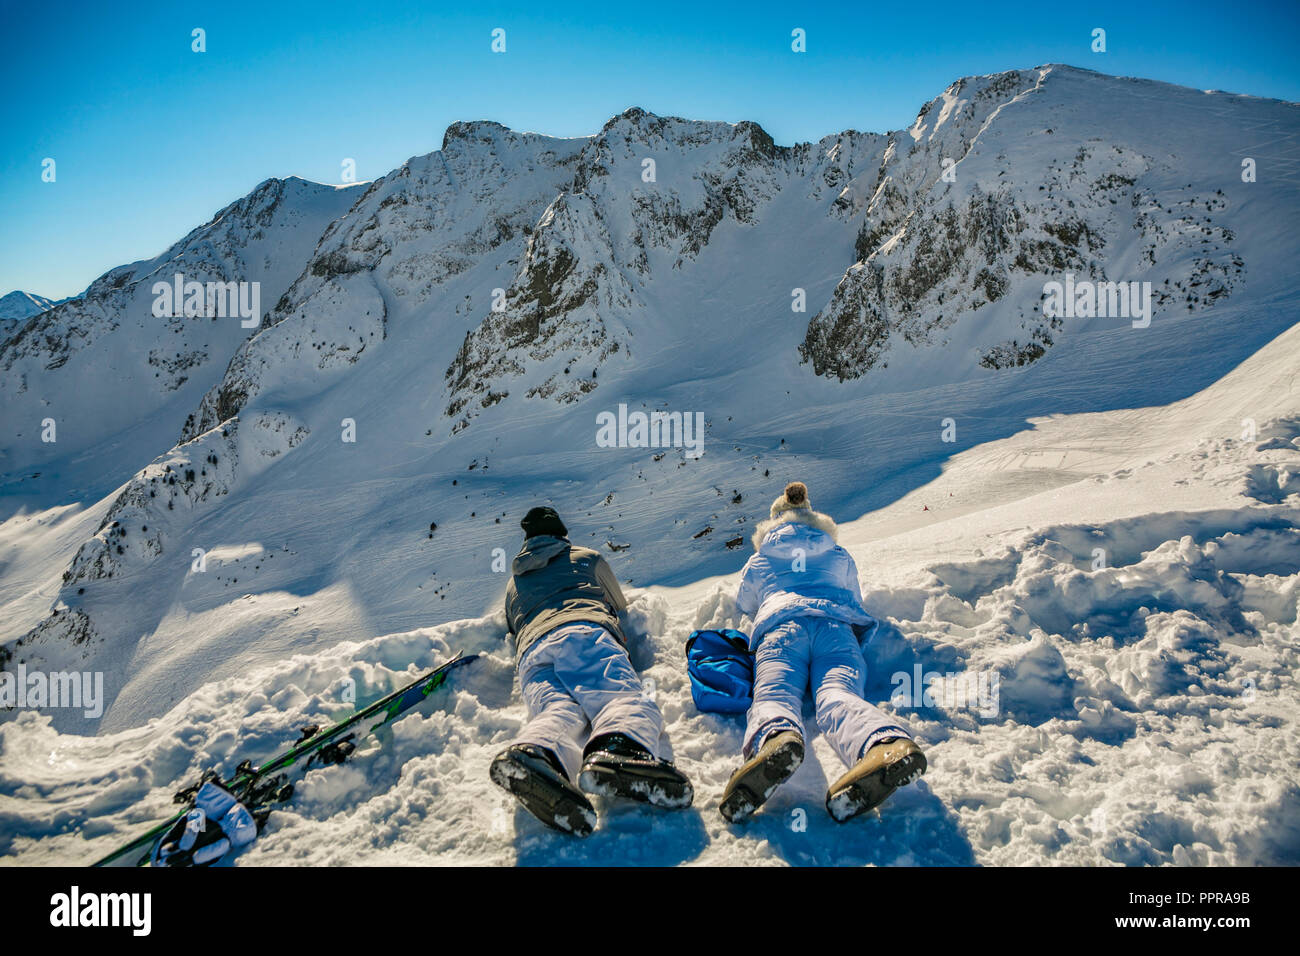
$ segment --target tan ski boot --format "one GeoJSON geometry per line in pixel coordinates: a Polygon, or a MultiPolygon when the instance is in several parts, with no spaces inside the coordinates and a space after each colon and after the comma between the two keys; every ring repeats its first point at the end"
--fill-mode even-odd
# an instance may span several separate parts
{"type": "Polygon", "coordinates": [[[829,788],[826,799],[828,813],[838,822],[843,822],[879,806],[898,788],[916,780],[926,771],[927,761],[919,747],[909,738],[885,738],[869,748],[862,758],[829,788]]]}
{"type": "Polygon", "coordinates": [[[794,731],[784,731],[774,734],[765,741],[754,757],[742,765],[731,777],[724,792],[719,812],[731,823],[743,822],[768,799],[778,786],[790,777],[802,762],[804,755],[804,743],[800,735],[794,731]]]}

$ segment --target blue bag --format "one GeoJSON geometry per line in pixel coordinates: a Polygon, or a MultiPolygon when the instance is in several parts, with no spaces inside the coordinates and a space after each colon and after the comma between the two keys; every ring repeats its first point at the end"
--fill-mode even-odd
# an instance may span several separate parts
{"type": "Polygon", "coordinates": [[[748,710],[753,697],[754,666],[746,635],[734,629],[727,628],[720,631],[709,629],[692,631],[686,643],[687,669],[694,701],[699,711],[717,713],[741,713],[748,710]]]}

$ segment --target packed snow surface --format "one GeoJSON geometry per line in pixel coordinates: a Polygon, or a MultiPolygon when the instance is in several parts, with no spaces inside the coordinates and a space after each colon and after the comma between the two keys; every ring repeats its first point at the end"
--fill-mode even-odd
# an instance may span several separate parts
{"type": "MultiPolygon", "coordinates": [[[[82,862],[169,811],[168,794],[204,769],[268,754],[294,737],[296,727],[348,712],[338,699],[348,680],[371,698],[464,649],[482,654],[433,702],[395,723],[387,740],[364,747],[346,766],[312,771],[239,865],[383,863],[743,863],[777,861],[805,864],[1293,863],[1300,859],[1297,708],[1300,499],[1286,491],[1300,467],[1300,400],[1293,383],[1300,331],[1293,328],[1209,389],[1169,406],[1056,417],[954,457],[940,476],[887,507],[842,525],[842,539],[860,562],[867,605],[886,623],[868,650],[870,695],[908,722],[930,758],[930,772],[867,819],[837,826],[822,808],[826,786],[841,770],[818,735],[801,770],[746,826],[727,826],[715,809],[741,742],[740,720],[698,713],[690,700],[681,645],[693,627],[739,624],[733,601],[736,575],[634,591],[633,614],[643,627],[633,649],[665,714],[674,759],[696,783],[696,807],[672,813],[598,799],[601,827],[583,843],[546,830],[488,782],[487,765],[524,721],[500,613],[313,650],[310,630],[276,659],[246,665],[226,679],[205,682],[163,714],[138,726],[93,736],[57,733],[46,715],[26,711],[0,729],[5,850],[23,863],[82,862]],[[999,713],[986,718],[978,702],[891,709],[891,676],[919,665],[928,673],[990,672],[999,675],[999,713]],[[1240,432],[1248,412],[1261,416],[1254,437],[1240,432]],[[987,506],[1032,483],[1043,490],[987,506]]],[[[356,614],[347,588],[312,595],[321,620],[356,614]]],[[[201,617],[190,628],[196,649],[212,641],[201,617]]],[[[300,598],[276,593],[261,599],[286,607],[300,598]]]]}

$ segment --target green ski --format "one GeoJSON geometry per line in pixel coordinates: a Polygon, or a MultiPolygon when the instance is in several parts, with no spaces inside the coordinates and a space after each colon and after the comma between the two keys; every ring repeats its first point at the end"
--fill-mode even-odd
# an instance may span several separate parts
{"type": "MultiPolygon", "coordinates": [[[[355,747],[355,742],[364,738],[418,704],[444,684],[450,671],[475,659],[478,655],[457,654],[454,658],[409,684],[374,702],[325,730],[307,728],[302,739],[280,754],[256,767],[246,760],[237,767],[232,777],[224,781],[213,775],[205,775],[232,793],[257,816],[261,811],[260,824],[272,804],[284,802],[293,792],[283,772],[301,763],[304,770],[314,761],[339,764],[355,747]]],[[[176,802],[185,804],[179,812],[92,864],[97,867],[118,863],[135,851],[147,848],[147,852],[133,862],[138,866],[149,862],[154,844],[188,813],[201,782],[176,794],[176,802]]]]}

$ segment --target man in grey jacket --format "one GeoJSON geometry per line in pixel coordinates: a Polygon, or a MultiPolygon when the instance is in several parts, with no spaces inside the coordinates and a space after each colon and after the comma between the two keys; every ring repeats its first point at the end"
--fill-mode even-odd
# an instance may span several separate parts
{"type": "Polygon", "coordinates": [[[515,636],[517,677],[530,718],[515,743],[495,758],[490,769],[491,779],[516,797],[529,812],[551,827],[580,836],[591,834],[596,822],[595,810],[583,792],[628,798],[667,808],[689,807],[694,795],[690,783],[671,763],[658,757],[663,718],[655,702],[645,692],[628,656],[619,617],[628,605],[609,565],[598,552],[569,543],[567,529],[552,507],[535,507],[521,521],[526,540],[514,561],[504,604],[509,631],[515,636]],[[585,732],[590,736],[584,749],[578,741],[585,732]],[[571,783],[576,769],[579,787],[571,783]]]}

